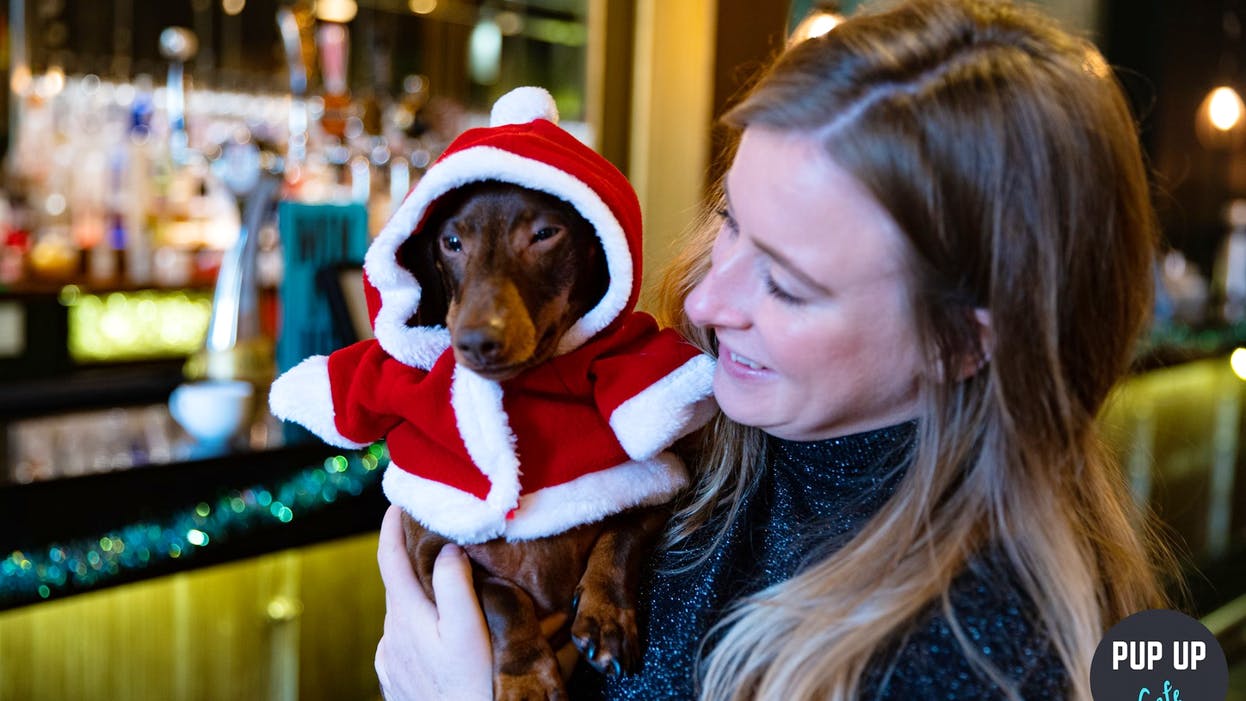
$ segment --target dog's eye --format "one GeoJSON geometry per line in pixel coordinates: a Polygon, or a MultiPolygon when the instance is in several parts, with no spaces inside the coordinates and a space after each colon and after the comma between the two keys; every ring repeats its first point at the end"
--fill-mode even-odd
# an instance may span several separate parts
{"type": "Polygon", "coordinates": [[[451,252],[458,252],[462,250],[462,240],[456,235],[451,234],[441,237],[441,244],[444,249],[451,252]]]}
{"type": "Polygon", "coordinates": [[[533,236],[533,242],[538,242],[550,239],[559,233],[559,227],[543,227],[535,232],[533,236]]]}

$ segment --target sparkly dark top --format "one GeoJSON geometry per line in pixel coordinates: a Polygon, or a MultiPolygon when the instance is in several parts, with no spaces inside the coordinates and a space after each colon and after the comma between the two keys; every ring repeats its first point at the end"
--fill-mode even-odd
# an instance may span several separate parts
{"type": "MultiPolygon", "coordinates": [[[[570,685],[575,699],[693,699],[697,652],[711,625],[739,598],[794,576],[806,562],[821,559],[852,537],[892,494],[907,465],[915,427],[912,423],[808,444],[770,438],[766,471],[714,554],[694,571],[673,575],[660,572],[676,556],[662,552],[641,590],[641,626],[646,645],[642,668],[636,673],[604,681],[582,663],[570,685]]],[[[1034,608],[1001,559],[987,556],[977,561],[953,582],[950,597],[961,626],[980,654],[1014,682],[1023,698],[1064,698],[1065,671],[1034,620],[1034,608]]],[[[970,665],[937,602],[915,620],[911,630],[881,652],[862,677],[861,699],[990,699],[1004,697],[998,686],[970,665]]]]}

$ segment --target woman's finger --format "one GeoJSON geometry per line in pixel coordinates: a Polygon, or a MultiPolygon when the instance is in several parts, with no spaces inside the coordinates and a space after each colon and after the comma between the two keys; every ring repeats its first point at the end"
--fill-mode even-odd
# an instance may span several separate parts
{"type": "Polygon", "coordinates": [[[377,646],[374,662],[384,697],[393,701],[422,699],[483,700],[492,697],[492,659],[489,635],[473,588],[470,562],[457,546],[445,546],[434,565],[432,582],[437,605],[433,604],[420,584],[407,555],[400,511],[392,506],[383,521],[378,544],[378,563],[386,588],[386,611],[383,635],[377,646]]]}
{"type": "Polygon", "coordinates": [[[476,627],[478,621],[484,621],[474,588],[470,561],[457,545],[447,544],[439,553],[435,563],[432,577],[440,629],[443,636],[468,631],[476,627]]]}
{"type": "Polygon", "coordinates": [[[385,513],[379,535],[377,557],[379,570],[385,587],[387,610],[392,610],[394,602],[402,602],[403,608],[413,608],[409,613],[423,616],[435,621],[436,610],[425,594],[417,579],[407,551],[401,520],[401,508],[391,505],[385,513]]]}

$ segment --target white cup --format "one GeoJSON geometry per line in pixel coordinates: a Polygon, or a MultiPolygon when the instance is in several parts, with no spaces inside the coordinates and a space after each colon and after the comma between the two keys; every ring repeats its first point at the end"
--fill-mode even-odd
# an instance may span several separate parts
{"type": "Polygon", "coordinates": [[[173,417],[200,445],[223,446],[250,422],[254,387],[248,382],[240,380],[205,380],[180,385],[170,394],[169,407],[173,417]]]}

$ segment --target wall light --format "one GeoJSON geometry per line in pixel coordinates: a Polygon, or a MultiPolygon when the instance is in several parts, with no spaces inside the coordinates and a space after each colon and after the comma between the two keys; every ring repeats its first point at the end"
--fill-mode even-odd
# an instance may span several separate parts
{"type": "Polygon", "coordinates": [[[1238,143],[1246,130],[1246,123],[1243,119],[1246,114],[1246,105],[1235,89],[1226,85],[1216,87],[1208,93],[1199,107],[1196,117],[1196,133],[1201,143],[1207,148],[1221,148],[1230,147],[1238,143]]]}
{"type": "Polygon", "coordinates": [[[437,0],[409,0],[408,7],[412,13],[424,15],[431,14],[436,8],[437,4],[437,0]]]}
{"type": "Polygon", "coordinates": [[[1239,50],[1242,31],[1241,21],[1233,4],[1225,0],[1221,17],[1221,57],[1217,74],[1223,82],[1211,89],[1201,103],[1196,114],[1196,135],[1206,148],[1225,148],[1237,145],[1241,139],[1246,111],[1246,105],[1239,94],[1230,84],[1236,80],[1238,72],[1237,54],[1239,50]]]}
{"type": "Polygon", "coordinates": [[[346,23],[355,18],[358,9],[355,0],[318,0],[315,4],[315,14],[318,19],[328,22],[346,23]]]}
{"type": "Polygon", "coordinates": [[[1246,348],[1238,347],[1233,352],[1230,357],[1230,366],[1237,377],[1246,382],[1246,348]]]}
{"type": "Polygon", "coordinates": [[[815,5],[809,13],[796,27],[788,39],[788,46],[794,45],[806,40],[821,36],[831,31],[845,19],[838,9],[838,4],[833,2],[822,2],[815,5]]]}
{"type": "Polygon", "coordinates": [[[1228,131],[1238,124],[1246,107],[1242,99],[1232,87],[1221,86],[1214,89],[1208,96],[1208,117],[1212,126],[1221,131],[1228,131]]]}

